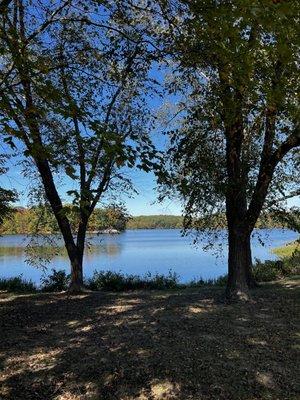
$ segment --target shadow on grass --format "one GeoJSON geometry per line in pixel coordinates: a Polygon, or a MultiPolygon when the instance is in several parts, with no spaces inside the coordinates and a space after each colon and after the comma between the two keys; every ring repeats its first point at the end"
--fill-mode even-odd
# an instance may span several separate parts
{"type": "Polygon", "coordinates": [[[9,400],[40,399],[76,400],[81,399],[117,400],[142,399],[252,399],[297,399],[297,383],[296,352],[297,316],[296,309],[298,292],[281,286],[277,288],[270,285],[255,291],[256,304],[227,305],[218,303],[220,290],[207,288],[169,292],[136,292],[120,294],[98,293],[85,294],[77,297],[68,297],[64,294],[44,294],[6,298],[0,302],[1,314],[1,359],[0,398],[9,400]]]}

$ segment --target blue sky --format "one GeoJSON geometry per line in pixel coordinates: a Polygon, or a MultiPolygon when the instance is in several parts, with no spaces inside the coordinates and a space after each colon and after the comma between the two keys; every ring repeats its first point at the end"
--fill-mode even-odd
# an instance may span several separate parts
{"type": "MultiPolygon", "coordinates": [[[[156,183],[154,175],[151,173],[147,173],[140,171],[132,171],[130,174],[139,194],[134,196],[134,198],[122,197],[131,215],[169,214],[176,215],[180,215],[181,209],[179,201],[175,202],[170,200],[163,203],[158,203],[157,198],[156,183]]],[[[28,194],[30,183],[27,179],[23,177],[18,167],[11,167],[6,175],[2,175],[0,178],[0,186],[17,190],[19,194],[19,200],[17,204],[25,207],[28,203],[28,194]]]]}
{"type": "MultiPolygon", "coordinates": [[[[167,200],[161,203],[158,200],[157,186],[155,177],[153,173],[148,173],[135,169],[125,172],[131,179],[138,193],[132,197],[121,196],[120,200],[125,204],[130,214],[134,216],[139,215],[167,214],[176,215],[181,215],[181,206],[179,201],[171,200],[167,200]]],[[[28,193],[31,186],[31,181],[23,176],[20,166],[16,165],[18,159],[11,158],[7,162],[8,171],[5,175],[0,175],[0,186],[9,189],[15,189],[18,193],[19,199],[16,205],[24,207],[28,206],[28,193]]],[[[170,107],[174,113],[178,99],[176,96],[170,95],[163,99],[159,95],[148,96],[148,105],[154,115],[163,107],[167,115],[170,107]],[[166,107],[163,106],[167,103],[166,107]]],[[[151,133],[151,137],[158,150],[164,150],[168,139],[161,132],[167,127],[163,126],[163,117],[160,126],[151,133]]],[[[75,189],[73,181],[67,177],[62,177],[63,189],[60,191],[63,201],[69,202],[72,200],[63,196],[68,190],[75,189]]],[[[153,66],[150,72],[150,77],[159,81],[163,81],[163,73],[157,66],[153,66]]],[[[9,149],[0,143],[0,152],[5,154],[9,149]]]]}
{"type": "MultiPolygon", "coordinates": [[[[174,199],[170,200],[166,200],[162,203],[158,202],[158,196],[156,180],[153,173],[148,173],[135,169],[126,171],[128,177],[130,177],[138,193],[131,198],[123,195],[120,200],[125,204],[130,214],[134,216],[139,215],[167,214],[176,215],[181,215],[181,205],[179,200],[174,199]]],[[[26,207],[28,204],[28,194],[31,184],[30,180],[24,177],[21,171],[21,167],[16,165],[16,161],[12,158],[7,161],[8,172],[4,175],[0,175],[0,186],[9,189],[13,189],[17,190],[19,196],[19,200],[16,205],[26,207]]],[[[158,148],[162,151],[166,146],[167,137],[156,131],[152,135],[152,139],[158,148]]],[[[74,188],[74,182],[69,179],[63,178],[63,192],[74,188]]],[[[289,207],[296,206],[300,207],[300,197],[288,200],[289,207]]],[[[0,144],[0,153],[6,153],[7,149],[0,144]]],[[[63,198],[64,201],[70,201],[70,199],[63,198]]]]}
{"type": "MultiPolygon", "coordinates": [[[[124,202],[128,210],[131,215],[143,215],[164,214],[181,215],[181,206],[179,201],[171,200],[167,200],[162,203],[158,202],[157,195],[157,188],[156,179],[153,173],[147,173],[143,171],[133,169],[126,172],[126,173],[131,179],[138,193],[131,198],[127,196],[121,196],[121,201],[124,202]]],[[[17,165],[17,159],[11,158],[6,163],[8,170],[6,174],[0,176],[0,186],[9,189],[14,189],[18,191],[19,200],[15,205],[25,207],[28,205],[28,193],[32,184],[32,182],[27,178],[23,176],[21,167],[17,165]]],[[[166,138],[157,133],[153,133],[153,139],[157,145],[161,150],[165,145],[166,138]]],[[[70,179],[63,178],[63,190],[61,190],[61,194],[75,187],[74,184],[70,179]]],[[[0,153],[6,153],[7,149],[0,144],[0,153]]],[[[63,200],[69,200],[63,198],[63,200]]]]}
{"type": "MultiPolygon", "coordinates": [[[[162,214],[181,215],[181,205],[179,200],[166,200],[162,203],[159,203],[157,197],[157,187],[155,177],[153,173],[147,173],[137,170],[130,170],[130,176],[136,188],[139,193],[132,198],[124,197],[122,199],[131,215],[145,215],[162,214]]],[[[28,179],[24,178],[19,167],[14,165],[11,160],[8,164],[9,170],[5,175],[0,176],[0,186],[17,190],[19,194],[19,200],[17,204],[24,207],[28,206],[28,193],[30,186],[30,182],[28,179]]],[[[294,198],[289,201],[289,206],[300,206],[300,198],[294,198]]],[[[70,188],[66,180],[64,192],[70,188]]]]}

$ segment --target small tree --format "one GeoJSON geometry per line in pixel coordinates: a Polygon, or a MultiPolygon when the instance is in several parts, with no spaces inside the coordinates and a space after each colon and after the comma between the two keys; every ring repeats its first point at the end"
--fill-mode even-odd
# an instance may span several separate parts
{"type": "Polygon", "coordinates": [[[147,171],[151,166],[151,159],[155,153],[147,133],[149,126],[149,115],[144,94],[147,89],[147,73],[151,60],[148,56],[148,43],[144,43],[142,31],[131,26],[128,13],[128,23],[124,14],[129,9],[120,2],[68,0],[43,4],[37,1],[15,0],[8,5],[0,17],[1,49],[2,54],[0,70],[1,91],[0,95],[1,125],[6,135],[4,140],[12,146],[23,145],[24,155],[32,160],[41,180],[46,196],[59,226],[71,264],[71,291],[81,290],[83,282],[82,265],[88,221],[97,204],[107,191],[124,192],[131,190],[131,184],[122,170],[136,166],[147,171]],[[77,208],[79,221],[77,232],[73,231],[62,199],[63,189],[59,188],[59,179],[67,186],[73,185],[73,189],[65,193],[77,208]]]}
{"type": "Polygon", "coordinates": [[[175,65],[173,72],[174,77],[169,86],[170,92],[176,94],[179,100],[182,119],[177,121],[179,126],[171,134],[170,156],[166,166],[170,175],[162,180],[170,189],[175,188],[181,193],[185,206],[185,229],[195,228],[199,231],[209,227],[214,215],[225,213],[227,218],[229,252],[227,294],[228,298],[248,296],[248,287],[255,285],[251,270],[251,253],[250,238],[261,211],[271,204],[273,208],[279,198],[288,196],[299,184],[299,155],[298,150],[300,143],[299,98],[299,32],[298,28],[299,6],[297,1],[274,2],[201,0],[190,2],[160,2],[162,12],[169,27],[168,34],[163,39],[164,45],[175,65]]]}

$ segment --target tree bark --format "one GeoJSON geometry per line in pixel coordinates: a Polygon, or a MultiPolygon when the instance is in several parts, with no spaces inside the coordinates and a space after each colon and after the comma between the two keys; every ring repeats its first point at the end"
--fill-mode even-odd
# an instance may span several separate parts
{"type": "Polygon", "coordinates": [[[76,248],[75,254],[70,257],[71,263],[71,280],[69,290],[69,292],[76,293],[81,292],[84,286],[83,279],[83,259],[85,243],[86,233],[87,228],[88,218],[83,218],[79,225],[77,237],[76,248]]]}
{"type": "Polygon", "coordinates": [[[82,255],[80,255],[78,250],[70,257],[71,265],[71,280],[70,285],[68,291],[72,293],[78,293],[82,292],[83,286],[83,259],[82,255]]]}
{"type": "Polygon", "coordinates": [[[248,233],[246,236],[246,255],[247,259],[246,270],[246,278],[247,284],[249,289],[252,289],[258,287],[258,283],[257,283],[253,274],[252,254],[251,247],[251,233],[248,233]]]}
{"type": "Polygon", "coordinates": [[[248,280],[251,269],[250,268],[250,259],[251,255],[250,242],[250,237],[246,232],[239,229],[229,228],[228,235],[228,243],[229,247],[228,252],[228,278],[226,290],[226,298],[229,300],[249,300],[249,293],[248,280]]]}

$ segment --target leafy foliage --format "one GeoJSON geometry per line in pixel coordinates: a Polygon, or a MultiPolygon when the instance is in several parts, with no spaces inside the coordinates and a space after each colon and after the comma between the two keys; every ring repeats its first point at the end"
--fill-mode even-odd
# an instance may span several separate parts
{"type": "MultiPolygon", "coordinates": [[[[38,207],[12,209],[12,214],[8,217],[4,218],[2,226],[0,228],[0,233],[5,234],[30,234],[37,235],[37,241],[42,239],[41,236],[42,234],[44,239],[49,234],[59,234],[59,228],[54,216],[49,207],[40,206],[38,207]]],[[[126,209],[123,207],[116,205],[109,205],[104,208],[96,208],[91,216],[88,226],[88,231],[97,232],[108,229],[116,229],[120,231],[125,230],[127,222],[130,218],[126,209]]],[[[69,219],[73,232],[77,231],[79,223],[79,218],[78,209],[72,205],[66,205],[65,207],[66,213],[69,219]]]]}
{"type": "Polygon", "coordinates": [[[125,275],[119,272],[105,271],[95,271],[93,277],[87,281],[87,287],[92,290],[98,290],[121,291],[134,290],[147,289],[154,290],[171,289],[175,288],[179,286],[179,278],[176,274],[169,270],[169,274],[165,276],[161,274],[153,274],[149,273],[143,277],[136,275],[125,275]]]}
{"type": "Polygon", "coordinates": [[[48,275],[48,276],[41,279],[41,281],[42,291],[49,292],[58,292],[63,291],[67,289],[70,283],[70,275],[66,274],[66,272],[62,270],[56,271],[58,270],[52,269],[52,274],[48,275]]]}
{"type": "Polygon", "coordinates": [[[274,281],[282,278],[287,276],[296,275],[300,273],[300,259],[299,254],[288,259],[282,260],[268,260],[264,262],[256,261],[253,270],[254,275],[258,282],[263,282],[274,281]]]}
{"type": "MultiPolygon", "coordinates": [[[[0,78],[1,91],[0,100],[0,125],[4,142],[14,148],[19,145],[25,160],[29,159],[38,173],[47,199],[64,239],[73,268],[76,264],[80,270],[88,221],[97,204],[109,193],[113,200],[121,194],[134,192],[131,182],[124,171],[134,167],[147,171],[155,166],[156,152],[149,135],[152,123],[145,93],[151,94],[154,83],[147,75],[152,59],[149,42],[145,41],[143,23],[135,24],[134,8],[122,0],[102,2],[76,0],[41,3],[37,1],[22,0],[10,4],[0,16],[1,51],[0,78]],[[68,216],[69,209],[63,205],[63,196],[69,196],[77,209],[78,219],[76,239],[68,216]],[[72,190],[58,191],[60,181],[59,176],[72,183],[72,190]]],[[[82,271],[75,275],[81,277],[82,271]]],[[[82,285],[81,279],[76,285],[82,285]]]]}
{"type": "MultiPolygon", "coordinates": [[[[124,207],[116,205],[109,205],[104,208],[96,208],[89,219],[88,232],[97,232],[109,229],[114,229],[121,232],[127,229],[183,229],[183,219],[181,216],[169,215],[152,215],[130,216],[124,207]]],[[[13,209],[11,214],[4,219],[0,229],[0,234],[36,234],[41,235],[54,234],[58,234],[58,226],[52,213],[47,208],[35,207],[27,209],[23,208],[13,209]]],[[[284,227],[295,230],[299,219],[297,209],[292,212],[281,214],[279,218],[277,213],[264,213],[257,222],[256,228],[269,228],[284,227]]],[[[78,229],[78,215],[74,206],[65,206],[73,232],[78,229]]],[[[219,227],[226,229],[226,223],[224,216],[219,220],[219,227]]],[[[206,220],[208,229],[210,222],[206,220]]],[[[45,241],[47,245],[52,244],[45,241]]],[[[55,246],[52,242],[54,248],[55,246]]]]}
{"type": "Polygon", "coordinates": [[[28,293],[35,292],[38,290],[37,289],[33,282],[26,280],[21,276],[17,276],[19,277],[9,278],[0,278],[0,290],[4,291],[20,293],[28,293]]]}
{"type": "MultiPolygon", "coordinates": [[[[237,195],[241,196],[241,187],[245,192],[249,208],[246,217],[254,227],[257,217],[257,208],[254,214],[254,203],[263,201],[262,174],[268,175],[274,169],[263,206],[266,209],[284,204],[289,192],[293,196],[298,194],[299,176],[296,171],[299,165],[299,157],[293,146],[299,145],[299,81],[298,77],[299,41],[296,18],[298,6],[296,1],[278,2],[261,3],[252,1],[234,2],[214,2],[207,0],[199,2],[163,2],[169,15],[178,15],[178,20],[170,18],[168,29],[172,33],[163,40],[167,49],[171,47],[174,65],[173,78],[168,80],[168,90],[179,97],[178,108],[179,114],[170,133],[171,140],[165,174],[160,175],[167,194],[171,195],[176,188],[185,205],[184,227],[201,230],[206,228],[208,218],[217,228],[220,221],[213,216],[225,212],[225,200],[231,190],[236,190],[237,195]],[[235,171],[228,170],[229,156],[232,161],[236,160],[235,171]],[[227,154],[231,145],[232,155],[227,154]]],[[[241,216],[236,215],[236,219],[242,224],[241,216]]]]}
{"type": "MultiPolygon", "coordinates": [[[[7,218],[11,215],[12,211],[11,207],[11,203],[16,201],[17,200],[17,196],[16,192],[12,190],[8,190],[1,187],[0,188],[0,226],[1,226],[5,218],[7,218]]],[[[4,174],[7,170],[8,169],[4,167],[5,158],[7,158],[7,156],[3,155],[0,154],[0,175],[4,174]]]]}
{"type": "Polygon", "coordinates": [[[133,217],[128,221],[127,225],[127,229],[181,229],[183,225],[182,224],[182,217],[173,215],[142,215],[133,217]]]}
{"type": "Polygon", "coordinates": [[[98,232],[109,229],[108,230],[114,229],[120,232],[124,231],[126,229],[127,223],[131,218],[128,213],[125,206],[116,204],[111,204],[102,209],[95,209],[90,221],[89,226],[89,230],[98,232]]]}

